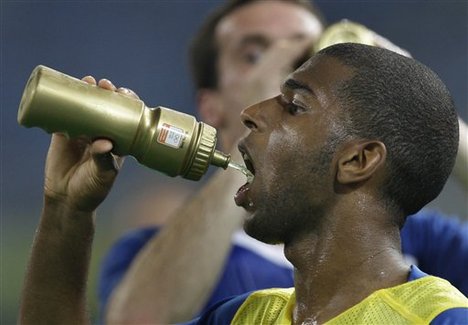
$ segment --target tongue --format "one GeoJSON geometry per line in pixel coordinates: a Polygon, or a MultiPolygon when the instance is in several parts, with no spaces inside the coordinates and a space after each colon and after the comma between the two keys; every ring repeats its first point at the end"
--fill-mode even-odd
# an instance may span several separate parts
{"type": "Polygon", "coordinates": [[[250,189],[249,185],[251,184],[247,183],[243,185],[242,185],[237,192],[234,198],[236,205],[241,206],[247,206],[248,202],[247,194],[250,189]]]}

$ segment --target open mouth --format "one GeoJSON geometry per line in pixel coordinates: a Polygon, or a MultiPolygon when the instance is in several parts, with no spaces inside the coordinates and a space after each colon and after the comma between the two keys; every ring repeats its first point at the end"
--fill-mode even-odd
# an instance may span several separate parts
{"type": "Polygon", "coordinates": [[[247,175],[248,183],[250,183],[252,182],[255,175],[255,169],[251,159],[249,155],[245,152],[242,155],[242,157],[244,161],[245,166],[250,173],[250,175],[247,175]]]}
{"type": "Polygon", "coordinates": [[[250,210],[254,206],[249,194],[252,182],[253,182],[255,173],[255,168],[251,157],[248,152],[243,146],[239,146],[239,151],[241,152],[243,160],[244,160],[245,168],[244,172],[247,177],[247,183],[240,187],[235,196],[235,201],[238,206],[243,206],[246,210],[250,210]]]}

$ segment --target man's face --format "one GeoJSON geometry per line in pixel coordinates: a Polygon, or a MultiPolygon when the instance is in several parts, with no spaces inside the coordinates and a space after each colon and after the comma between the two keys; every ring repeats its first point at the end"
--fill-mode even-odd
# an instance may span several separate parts
{"type": "Polygon", "coordinates": [[[247,233],[253,237],[269,243],[286,242],[300,233],[312,231],[319,226],[323,215],[333,206],[334,198],[333,190],[335,170],[333,160],[336,147],[340,144],[343,132],[339,120],[340,106],[335,96],[338,83],[351,77],[353,72],[334,58],[322,57],[314,57],[289,76],[282,86],[280,95],[245,109],[242,114],[242,121],[252,132],[238,145],[249,169],[254,169],[255,178],[253,182],[242,187],[236,195],[236,203],[252,213],[245,221],[244,227],[247,233]]]}
{"type": "MultiPolygon", "coordinates": [[[[225,114],[222,127],[229,132],[237,133],[237,137],[241,135],[244,129],[239,121],[239,114],[242,109],[254,103],[271,97],[279,93],[280,84],[292,70],[292,62],[287,62],[287,66],[291,68],[280,72],[281,76],[268,74],[279,74],[273,71],[279,63],[277,59],[270,63],[265,62],[265,57],[272,48],[280,41],[288,40],[307,41],[311,44],[317,39],[322,31],[322,25],[314,15],[299,5],[281,1],[258,1],[239,8],[221,20],[216,29],[216,37],[219,48],[218,71],[218,87],[217,91],[225,114]],[[260,67],[261,63],[265,67],[260,67]]],[[[278,60],[292,60],[286,55],[280,56],[278,60]]]]}

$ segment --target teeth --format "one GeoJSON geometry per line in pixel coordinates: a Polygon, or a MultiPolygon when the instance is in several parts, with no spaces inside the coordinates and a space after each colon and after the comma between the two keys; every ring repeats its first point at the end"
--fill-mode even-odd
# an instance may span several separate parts
{"type": "Polygon", "coordinates": [[[252,183],[254,179],[254,175],[249,171],[247,170],[245,174],[247,179],[247,183],[252,183]]]}
{"type": "Polygon", "coordinates": [[[245,167],[244,171],[243,171],[247,178],[247,182],[252,184],[254,177],[253,173],[249,170],[248,166],[252,166],[249,156],[245,153],[244,152],[242,156],[246,166],[245,167]]]}

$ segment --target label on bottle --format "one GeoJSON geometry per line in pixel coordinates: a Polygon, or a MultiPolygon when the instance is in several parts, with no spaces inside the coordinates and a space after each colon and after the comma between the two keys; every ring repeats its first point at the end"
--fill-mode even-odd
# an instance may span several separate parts
{"type": "Polygon", "coordinates": [[[182,145],[183,141],[185,137],[185,133],[183,129],[176,127],[166,123],[163,123],[158,137],[157,140],[159,143],[175,148],[180,148],[182,145]]]}

